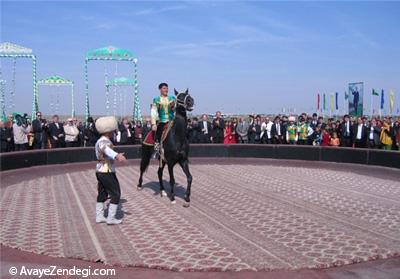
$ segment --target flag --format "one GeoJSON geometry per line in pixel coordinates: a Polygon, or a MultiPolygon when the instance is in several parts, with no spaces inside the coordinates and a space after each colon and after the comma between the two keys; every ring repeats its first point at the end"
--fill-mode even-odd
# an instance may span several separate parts
{"type": "Polygon", "coordinates": [[[333,111],[334,109],[334,97],[332,93],[330,96],[330,110],[333,111]]]}
{"type": "Polygon", "coordinates": [[[372,89],[372,95],[375,96],[379,96],[379,94],[376,90],[375,92],[375,89],[372,89]]]}
{"type": "Polygon", "coordinates": [[[338,109],[338,97],[339,93],[337,91],[335,94],[335,100],[336,106],[335,107],[337,111],[338,109]]]}
{"type": "Polygon", "coordinates": [[[326,94],[323,94],[323,110],[326,110],[326,94]]]}
{"type": "Polygon", "coordinates": [[[381,102],[380,109],[382,109],[383,111],[384,107],[384,91],[382,88],[381,95],[381,102]]]}
{"type": "Polygon", "coordinates": [[[321,110],[320,109],[320,95],[318,92],[317,97],[317,111],[321,110]]]}
{"type": "Polygon", "coordinates": [[[393,112],[394,105],[395,99],[395,94],[393,90],[391,90],[389,94],[390,98],[389,96],[390,100],[390,114],[394,113],[393,112]]]}

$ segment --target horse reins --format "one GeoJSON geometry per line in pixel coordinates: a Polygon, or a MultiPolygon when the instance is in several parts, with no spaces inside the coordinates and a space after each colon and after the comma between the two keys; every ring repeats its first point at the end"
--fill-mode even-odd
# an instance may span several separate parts
{"type": "Polygon", "coordinates": [[[183,100],[182,102],[179,98],[179,95],[184,94],[186,93],[178,93],[177,98],[177,104],[181,105],[182,106],[186,109],[187,109],[186,100],[188,96],[191,96],[188,94],[187,93],[183,100]]]}

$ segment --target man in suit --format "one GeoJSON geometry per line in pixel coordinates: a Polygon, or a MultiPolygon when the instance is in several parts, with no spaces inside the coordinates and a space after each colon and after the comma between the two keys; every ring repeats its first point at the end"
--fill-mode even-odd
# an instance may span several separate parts
{"type": "Polygon", "coordinates": [[[60,148],[65,146],[65,136],[63,126],[63,124],[59,122],[59,118],[58,115],[54,115],[52,119],[54,121],[53,122],[49,124],[50,141],[51,143],[52,148],[60,148]]]}
{"type": "Polygon", "coordinates": [[[146,118],[145,123],[142,128],[142,135],[143,139],[145,139],[147,135],[151,130],[152,129],[151,120],[146,118]]]}
{"type": "Polygon", "coordinates": [[[95,144],[100,137],[100,136],[96,129],[95,124],[95,123],[92,117],[88,117],[85,129],[84,128],[84,132],[85,146],[95,146],[95,144]]]}
{"type": "Polygon", "coordinates": [[[377,122],[375,118],[370,121],[370,124],[368,128],[368,147],[371,148],[379,148],[381,145],[380,138],[381,132],[381,128],[377,126],[377,122]]]}
{"type": "Polygon", "coordinates": [[[224,120],[221,116],[221,112],[217,110],[215,118],[213,119],[212,126],[212,137],[213,143],[223,143],[224,139],[224,132],[225,124],[224,120]]]}
{"type": "Polygon", "coordinates": [[[361,148],[365,148],[367,144],[367,127],[365,126],[361,117],[358,117],[357,120],[357,126],[356,124],[353,128],[353,147],[361,148]]]}
{"type": "Polygon", "coordinates": [[[255,135],[255,143],[259,144],[260,142],[261,144],[261,124],[262,124],[261,120],[261,116],[259,115],[257,115],[255,119],[254,125],[255,135]]]}
{"type": "Polygon", "coordinates": [[[200,135],[199,139],[200,143],[211,143],[211,134],[212,128],[211,124],[208,120],[208,116],[205,114],[203,114],[202,119],[198,124],[200,135]]]}
{"type": "Polygon", "coordinates": [[[12,131],[12,129],[6,126],[7,120],[8,119],[0,119],[0,151],[1,153],[10,151],[9,148],[11,142],[13,138],[12,131]]]}
{"type": "Polygon", "coordinates": [[[248,139],[248,143],[255,143],[256,131],[255,124],[255,120],[253,115],[249,115],[248,139]]]}
{"type": "Polygon", "coordinates": [[[286,138],[286,134],[288,125],[288,117],[285,115],[284,114],[281,118],[281,127],[282,131],[281,129],[282,135],[282,144],[287,144],[286,138]]]}
{"type": "Polygon", "coordinates": [[[353,126],[351,123],[349,115],[345,115],[339,129],[341,137],[341,143],[343,147],[350,147],[352,146],[353,134],[353,126]]]}
{"type": "Polygon", "coordinates": [[[127,118],[124,118],[119,126],[118,137],[117,135],[118,143],[118,144],[123,145],[133,144],[133,135],[132,128],[127,118]]]}
{"type": "Polygon", "coordinates": [[[310,120],[309,125],[314,131],[315,129],[318,125],[319,124],[318,117],[317,113],[313,113],[311,121],[310,120]]]}
{"type": "Polygon", "coordinates": [[[236,132],[238,135],[238,143],[248,143],[248,136],[249,126],[248,122],[243,118],[245,117],[241,117],[238,124],[236,128],[236,132]]]}
{"type": "Polygon", "coordinates": [[[283,132],[282,125],[280,122],[280,117],[278,116],[276,116],[274,120],[274,122],[271,129],[272,143],[275,144],[282,144],[283,142],[283,137],[284,133],[283,132]]]}
{"type": "Polygon", "coordinates": [[[189,142],[192,143],[200,143],[201,141],[201,132],[199,126],[199,121],[197,117],[193,117],[191,123],[188,123],[188,134],[189,142]]]}
{"type": "Polygon", "coordinates": [[[43,145],[45,141],[45,138],[44,133],[46,128],[47,130],[47,122],[42,119],[42,115],[41,112],[37,112],[36,115],[36,119],[32,121],[32,131],[34,135],[33,148],[36,149],[42,149],[43,145]]]}

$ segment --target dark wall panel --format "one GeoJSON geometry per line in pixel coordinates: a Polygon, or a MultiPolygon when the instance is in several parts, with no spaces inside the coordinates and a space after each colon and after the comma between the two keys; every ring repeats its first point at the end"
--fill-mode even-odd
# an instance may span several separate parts
{"type": "Polygon", "coordinates": [[[190,151],[189,156],[196,157],[228,157],[228,149],[227,145],[219,144],[203,144],[199,145],[191,145],[190,147],[190,151]]]}
{"type": "Polygon", "coordinates": [[[320,148],[318,147],[311,146],[285,145],[277,145],[275,150],[276,156],[275,158],[280,159],[288,159],[305,160],[316,161],[320,160],[320,152],[319,154],[320,148]]]}
{"type": "Polygon", "coordinates": [[[390,167],[395,168],[400,168],[400,152],[387,151],[379,150],[369,151],[369,162],[367,162],[371,165],[377,165],[390,167]]]}
{"type": "Polygon", "coordinates": [[[17,152],[1,154],[0,160],[1,164],[1,170],[8,170],[22,168],[35,166],[42,165],[47,165],[47,160],[46,151],[25,151],[23,152],[17,152]]]}
{"type": "Polygon", "coordinates": [[[323,161],[338,162],[344,163],[367,164],[368,162],[368,150],[366,149],[341,148],[336,148],[333,147],[329,148],[321,148],[321,160],[323,161]]]}
{"type": "Polygon", "coordinates": [[[262,158],[275,158],[275,147],[272,145],[248,145],[236,144],[234,145],[229,145],[228,148],[228,153],[229,157],[241,157],[262,158]]]}

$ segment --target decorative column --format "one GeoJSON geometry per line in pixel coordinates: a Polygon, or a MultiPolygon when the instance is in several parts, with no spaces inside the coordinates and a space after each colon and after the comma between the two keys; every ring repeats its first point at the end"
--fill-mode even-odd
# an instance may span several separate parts
{"type": "Polygon", "coordinates": [[[106,114],[109,115],[110,102],[109,99],[109,89],[110,85],[108,84],[106,84],[106,114]]]}
{"type": "Polygon", "coordinates": [[[75,115],[75,111],[74,96],[74,84],[72,81],[71,86],[71,100],[72,110],[71,115],[74,119],[75,115]]]}
{"type": "Polygon", "coordinates": [[[138,60],[136,57],[133,61],[134,63],[134,100],[133,117],[134,121],[142,121],[142,117],[141,112],[140,103],[138,91],[137,69],[137,64],[138,60]]]}
{"type": "Polygon", "coordinates": [[[36,114],[39,110],[38,100],[37,81],[37,67],[36,63],[37,63],[35,54],[30,57],[32,58],[33,76],[33,94],[32,113],[32,120],[36,118],[36,114]]]}
{"type": "Polygon", "coordinates": [[[0,117],[6,117],[5,102],[5,84],[6,84],[5,80],[0,80],[0,117]]]}
{"type": "Polygon", "coordinates": [[[12,112],[15,110],[15,105],[14,101],[15,97],[16,79],[16,64],[17,58],[15,55],[13,58],[12,76],[12,81],[10,94],[9,107],[9,111],[12,112]]]}
{"type": "Polygon", "coordinates": [[[84,121],[85,123],[90,115],[89,100],[88,77],[88,59],[85,59],[85,67],[84,69],[85,75],[84,79],[85,77],[85,117],[84,121]]]}
{"type": "Polygon", "coordinates": [[[113,86],[113,96],[114,94],[113,99],[113,116],[116,116],[117,104],[117,91],[116,86],[113,86]]]}

